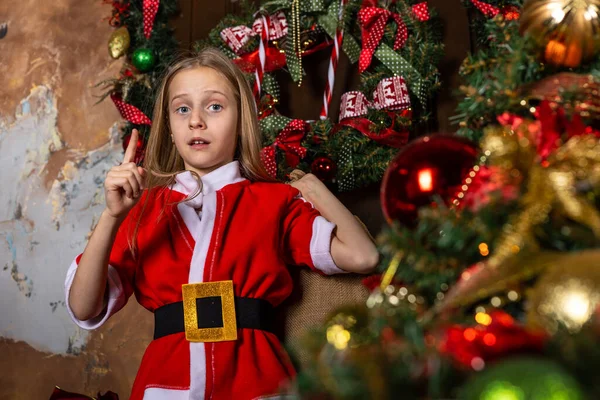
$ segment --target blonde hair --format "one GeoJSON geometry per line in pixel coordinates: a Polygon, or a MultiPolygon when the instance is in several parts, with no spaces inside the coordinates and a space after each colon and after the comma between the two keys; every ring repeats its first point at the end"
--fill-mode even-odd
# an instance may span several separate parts
{"type": "MultiPolygon", "coordinates": [[[[205,67],[213,69],[222,75],[230,85],[236,101],[238,110],[237,133],[237,141],[234,159],[239,161],[241,174],[250,181],[257,181],[276,182],[273,178],[267,173],[260,156],[262,145],[262,137],[258,124],[254,96],[248,83],[240,69],[220,51],[214,48],[205,48],[199,52],[188,56],[181,56],[168,67],[157,90],[153,113],[152,124],[147,145],[143,166],[147,173],[146,180],[146,188],[167,187],[175,183],[175,176],[185,170],[184,162],[171,140],[168,109],[169,86],[175,76],[181,71],[196,68],[205,67]]],[[[143,203],[133,232],[128,241],[131,252],[135,256],[136,240],[137,234],[148,199],[151,192],[149,191],[143,203]]],[[[198,174],[192,172],[198,180],[198,174]]]]}

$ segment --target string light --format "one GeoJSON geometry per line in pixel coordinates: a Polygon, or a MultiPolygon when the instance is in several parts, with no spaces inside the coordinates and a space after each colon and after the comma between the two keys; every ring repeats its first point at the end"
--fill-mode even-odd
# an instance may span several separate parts
{"type": "Polygon", "coordinates": [[[461,191],[459,191],[454,199],[453,198],[452,205],[457,208],[460,204],[460,201],[464,198],[469,188],[473,181],[474,176],[475,177],[487,160],[488,156],[492,153],[490,151],[486,151],[480,158],[479,163],[471,168],[471,169],[467,175],[467,177],[464,181],[463,185],[461,187],[461,191]]]}

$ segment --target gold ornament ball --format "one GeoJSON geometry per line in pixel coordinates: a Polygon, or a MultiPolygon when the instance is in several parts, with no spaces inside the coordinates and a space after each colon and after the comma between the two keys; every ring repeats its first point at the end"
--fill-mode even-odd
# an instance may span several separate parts
{"type": "Polygon", "coordinates": [[[555,40],[550,40],[547,45],[545,51],[545,60],[550,63],[556,65],[560,65],[572,68],[579,66],[582,60],[582,51],[580,47],[577,43],[571,43],[568,45],[555,40]]]}
{"type": "Polygon", "coordinates": [[[553,335],[561,326],[574,334],[597,315],[597,311],[600,306],[600,270],[597,266],[600,255],[600,250],[588,250],[570,253],[557,257],[556,262],[546,270],[528,295],[528,323],[535,328],[543,328],[553,335]]]}
{"type": "Polygon", "coordinates": [[[125,55],[130,45],[130,36],[128,31],[126,27],[122,26],[114,31],[111,35],[108,45],[110,55],[113,59],[117,59],[122,56],[125,55]]]}
{"type": "Polygon", "coordinates": [[[542,47],[545,60],[554,65],[566,67],[575,67],[595,56],[600,49],[600,4],[600,0],[525,0],[520,20],[520,32],[530,34],[535,41],[542,47]]]}

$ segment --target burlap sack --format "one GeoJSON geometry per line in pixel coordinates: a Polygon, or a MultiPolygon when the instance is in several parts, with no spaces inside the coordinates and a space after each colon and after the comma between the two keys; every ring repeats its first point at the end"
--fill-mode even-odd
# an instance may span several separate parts
{"type": "Polygon", "coordinates": [[[360,283],[365,276],[356,274],[347,274],[324,276],[307,269],[292,270],[295,284],[293,293],[282,306],[284,325],[283,339],[286,346],[292,353],[301,366],[306,364],[309,355],[298,345],[298,340],[308,329],[322,325],[325,321],[328,315],[341,306],[358,303],[365,304],[369,293],[367,289],[360,283]]]}

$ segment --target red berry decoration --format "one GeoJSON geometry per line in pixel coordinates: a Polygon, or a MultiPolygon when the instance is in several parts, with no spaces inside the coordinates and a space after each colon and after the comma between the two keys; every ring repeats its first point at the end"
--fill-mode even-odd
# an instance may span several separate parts
{"type": "Polygon", "coordinates": [[[327,157],[322,156],[315,159],[311,165],[311,172],[316,176],[323,182],[329,182],[333,180],[336,176],[337,168],[335,164],[332,160],[327,157]]]}
{"type": "Polygon", "coordinates": [[[507,21],[508,20],[518,20],[520,17],[520,8],[514,5],[509,5],[501,9],[501,13],[507,21]]]}
{"type": "Polygon", "coordinates": [[[440,199],[449,204],[460,189],[467,174],[475,164],[478,150],[475,144],[465,139],[455,136],[438,134],[420,138],[406,145],[396,156],[387,169],[381,185],[381,201],[384,214],[388,222],[397,221],[407,225],[414,225],[418,215],[418,209],[424,206],[435,204],[436,199],[440,199]]]}

